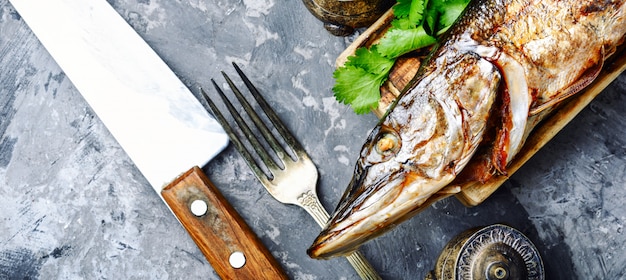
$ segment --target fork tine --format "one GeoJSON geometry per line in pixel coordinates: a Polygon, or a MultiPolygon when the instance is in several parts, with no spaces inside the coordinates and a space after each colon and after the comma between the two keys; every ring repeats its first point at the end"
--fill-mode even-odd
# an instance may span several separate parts
{"type": "Polygon", "coordinates": [[[253,148],[270,171],[270,174],[266,174],[258,165],[248,150],[231,127],[230,127],[221,113],[217,108],[217,107],[203,90],[202,91],[203,96],[209,104],[214,114],[220,115],[220,122],[224,128],[228,126],[230,131],[228,134],[231,139],[235,144],[235,146],[240,153],[245,154],[244,159],[253,170],[256,176],[260,179],[264,176],[268,179],[273,179],[272,170],[279,168],[262,146],[258,140],[253,135],[249,127],[220,88],[212,78],[211,81],[220,97],[233,117],[245,136],[251,143],[253,148]]]}
{"type": "Polygon", "coordinates": [[[222,113],[218,110],[215,104],[207,95],[204,89],[200,88],[201,93],[203,97],[213,112],[216,119],[224,129],[227,134],[233,143],[236,149],[242,156],[259,179],[263,177],[265,174],[255,161],[250,153],[234,132],[233,128],[229,125],[222,113]]]}
{"type": "Polygon", "coordinates": [[[226,73],[222,72],[222,74],[232,90],[234,94],[239,101],[250,118],[261,133],[266,141],[271,147],[281,160],[283,165],[285,164],[284,159],[284,155],[286,151],[266,125],[252,107],[246,99],[241,92],[232,81],[226,73]]]}
{"type": "Polygon", "coordinates": [[[244,82],[246,86],[250,91],[252,95],[263,110],[272,123],[279,133],[283,138],[287,144],[294,152],[295,154],[305,151],[300,144],[284,125],[275,112],[269,105],[256,88],[252,83],[235,62],[231,62],[237,72],[244,82]]]}

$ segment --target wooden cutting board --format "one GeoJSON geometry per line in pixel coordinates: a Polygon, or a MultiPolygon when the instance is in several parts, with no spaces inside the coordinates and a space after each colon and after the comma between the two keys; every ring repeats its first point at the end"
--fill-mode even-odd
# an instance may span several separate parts
{"type": "MultiPolygon", "coordinates": [[[[623,46],[605,62],[603,70],[595,81],[584,90],[570,98],[552,111],[542,113],[531,117],[530,122],[535,126],[523,147],[511,163],[507,166],[508,176],[494,176],[484,184],[478,182],[468,183],[460,186],[460,191],[454,195],[466,206],[475,206],[481,203],[493,193],[512,175],[522,166],[563,128],[584,108],[626,69],[626,52],[623,46]]],[[[419,68],[420,62],[424,55],[418,53],[401,57],[396,62],[390,73],[388,81],[381,88],[381,99],[378,107],[372,112],[379,117],[383,115],[388,107],[400,93],[401,89],[405,87],[414,76],[419,68]]],[[[336,67],[342,67],[349,56],[354,55],[355,50],[360,47],[368,47],[378,41],[385,33],[393,19],[393,13],[391,8],[377,21],[360,35],[336,60],[336,67]]],[[[444,193],[433,198],[428,205],[436,201],[452,195],[456,191],[451,191],[448,195],[444,193]]]]}

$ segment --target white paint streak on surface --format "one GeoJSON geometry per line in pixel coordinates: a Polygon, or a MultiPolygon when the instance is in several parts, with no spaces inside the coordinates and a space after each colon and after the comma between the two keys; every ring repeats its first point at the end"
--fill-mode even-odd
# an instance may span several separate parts
{"type": "Polygon", "coordinates": [[[300,55],[307,60],[309,60],[313,58],[313,50],[310,48],[303,47],[298,45],[294,47],[294,51],[295,53],[300,55]]]}
{"type": "Polygon", "coordinates": [[[254,22],[244,18],[243,22],[246,26],[251,32],[254,36],[255,40],[255,46],[258,47],[265,43],[266,41],[271,40],[280,40],[280,36],[276,32],[272,32],[272,31],[254,22]]]}
{"type": "Polygon", "coordinates": [[[319,105],[315,99],[315,98],[309,95],[305,96],[304,96],[302,100],[303,105],[307,107],[312,107],[316,109],[320,108],[319,107],[319,105]]]}
{"type": "Polygon", "coordinates": [[[197,0],[191,0],[187,3],[192,7],[203,12],[207,12],[208,10],[208,8],[205,1],[197,0]]]}
{"type": "Polygon", "coordinates": [[[258,47],[265,43],[266,41],[271,40],[280,40],[280,36],[275,32],[273,32],[267,28],[263,24],[259,24],[259,19],[261,20],[270,13],[271,8],[275,5],[273,0],[246,0],[243,1],[245,8],[245,17],[243,18],[243,22],[253,35],[255,40],[255,46],[258,47]]]}
{"type": "Polygon", "coordinates": [[[280,240],[278,237],[280,236],[280,232],[279,228],[273,225],[268,225],[272,228],[270,230],[266,230],[265,233],[271,240],[277,244],[280,244],[280,240]]]}
{"type": "Polygon", "coordinates": [[[306,280],[313,280],[317,279],[317,277],[311,274],[303,273],[304,272],[299,272],[295,274],[295,279],[306,280]]]}
{"type": "Polygon", "coordinates": [[[307,70],[302,70],[291,78],[292,85],[293,87],[302,91],[307,95],[311,95],[310,91],[303,81],[302,77],[307,75],[310,72],[307,70]]]}
{"type": "Polygon", "coordinates": [[[303,70],[291,78],[292,86],[296,89],[300,90],[305,93],[302,98],[302,104],[306,107],[310,107],[316,110],[320,109],[319,103],[311,93],[311,92],[305,83],[303,78],[310,72],[307,70],[303,70]]]}
{"type": "Polygon", "coordinates": [[[333,151],[345,152],[349,152],[349,150],[347,146],[343,145],[338,145],[333,148],[333,151]]]}
{"type": "Polygon", "coordinates": [[[147,31],[164,25],[168,22],[165,13],[159,3],[155,1],[149,1],[148,4],[144,4],[145,10],[147,15],[146,19],[147,23],[147,31]]]}
{"type": "Polygon", "coordinates": [[[351,163],[350,160],[345,154],[347,154],[349,151],[348,147],[344,145],[338,145],[333,148],[333,151],[337,152],[338,155],[337,160],[344,165],[349,166],[350,166],[351,163]]]}
{"type": "Polygon", "coordinates": [[[337,159],[340,163],[346,165],[346,166],[350,166],[350,159],[343,155],[340,155],[337,159]]]}
{"type": "Polygon", "coordinates": [[[268,15],[271,9],[274,5],[274,1],[270,0],[243,0],[244,4],[246,8],[246,16],[251,17],[259,17],[263,16],[268,15]]]}
{"type": "Polygon", "coordinates": [[[339,112],[338,105],[334,97],[327,97],[322,99],[324,112],[328,115],[331,121],[330,126],[323,132],[326,136],[334,129],[346,129],[346,123],[345,119],[340,119],[341,116],[339,112]]]}
{"type": "Polygon", "coordinates": [[[280,263],[289,269],[296,269],[300,268],[300,265],[297,263],[290,261],[289,253],[287,252],[279,252],[278,251],[277,256],[280,260],[280,263]]]}

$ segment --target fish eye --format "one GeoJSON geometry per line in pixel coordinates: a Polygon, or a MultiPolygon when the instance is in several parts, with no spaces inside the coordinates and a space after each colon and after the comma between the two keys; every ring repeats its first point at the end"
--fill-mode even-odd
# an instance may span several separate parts
{"type": "Polygon", "coordinates": [[[369,158],[370,162],[380,162],[387,161],[395,155],[400,149],[401,143],[398,135],[393,131],[382,131],[376,138],[376,139],[373,143],[373,148],[369,158]]]}
{"type": "Polygon", "coordinates": [[[383,155],[387,155],[395,152],[398,145],[399,145],[398,138],[395,134],[389,133],[384,133],[377,139],[375,149],[379,154],[383,155]]]}

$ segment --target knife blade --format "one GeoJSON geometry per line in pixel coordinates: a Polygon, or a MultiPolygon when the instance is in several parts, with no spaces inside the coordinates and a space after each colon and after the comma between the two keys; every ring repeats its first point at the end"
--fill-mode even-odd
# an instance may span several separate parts
{"type": "Polygon", "coordinates": [[[17,11],[128,155],[153,188],[166,203],[182,224],[221,278],[226,279],[252,279],[261,276],[272,279],[287,279],[280,265],[236,211],[218,191],[198,166],[202,166],[224,149],[228,142],[228,138],[218,123],[212,118],[189,90],[131,26],[105,0],[9,0],[17,11]],[[231,256],[240,256],[244,256],[243,263],[229,263],[231,256]]]}

